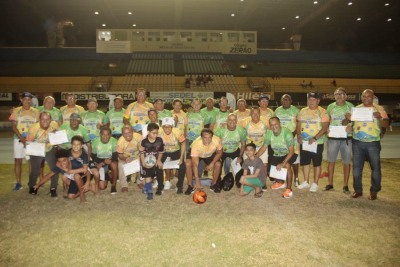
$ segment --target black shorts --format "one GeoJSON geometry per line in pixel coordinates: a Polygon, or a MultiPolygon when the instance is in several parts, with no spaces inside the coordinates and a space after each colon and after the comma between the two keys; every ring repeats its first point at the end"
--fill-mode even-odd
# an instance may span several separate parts
{"type": "MultiPolygon", "coordinates": [[[[216,152],[214,152],[211,156],[207,158],[203,158],[199,157],[199,164],[200,162],[201,161],[205,162],[206,165],[209,165],[213,160],[216,155],[216,152]]],[[[186,159],[190,159],[192,158],[191,155],[191,149],[188,150],[190,151],[188,151],[186,159]]]]}
{"type": "MultiPolygon", "coordinates": [[[[287,155],[283,156],[275,156],[271,155],[273,156],[269,156],[268,161],[269,170],[271,165],[276,166],[284,161],[287,155]]],[[[293,164],[296,160],[298,156],[297,154],[293,154],[291,158],[290,158],[288,162],[289,164],[293,164]]]]}
{"type": "Polygon", "coordinates": [[[318,144],[317,147],[317,153],[309,152],[311,151],[306,151],[302,150],[302,145],[300,145],[300,165],[302,166],[306,165],[310,165],[310,164],[312,160],[313,166],[313,167],[317,167],[321,166],[322,162],[324,146],[324,144],[318,144]]]}
{"type": "MultiPolygon", "coordinates": [[[[70,184],[68,190],[68,194],[77,194],[79,191],[76,181],[72,180],[71,179],[70,184]]],[[[82,176],[81,176],[83,183],[86,183],[87,179],[86,175],[82,176]]]]}
{"type": "Polygon", "coordinates": [[[161,161],[162,162],[164,163],[166,161],[167,157],[170,157],[171,160],[178,160],[180,159],[181,151],[182,150],[176,150],[178,151],[170,152],[164,152],[162,156],[161,161]]]}
{"type": "Polygon", "coordinates": [[[224,162],[226,158],[229,158],[234,159],[238,157],[240,157],[240,150],[239,147],[236,151],[229,153],[223,152],[221,159],[222,162],[224,162]]]}

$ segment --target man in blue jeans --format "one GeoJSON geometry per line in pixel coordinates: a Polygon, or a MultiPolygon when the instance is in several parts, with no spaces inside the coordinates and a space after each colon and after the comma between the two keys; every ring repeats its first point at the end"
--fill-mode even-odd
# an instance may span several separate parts
{"type": "MultiPolygon", "coordinates": [[[[371,89],[365,89],[362,94],[362,104],[361,104],[355,108],[370,108],[373,110],[372,121],[353,121],[352,129],[353,131],[353,142],[352,146],[353,156],[353,181],[354,193],[350,196],[353,198],[357,198],[363,196],[362,175],[363,168],[366,159],[368,159],[371,169],[371,183],[369,200],[377,200],[377,194],[381,189],[381,173],[380,154],[381,146],[380,141],[385,132],[389,122],[387,114],[382,106],[373,103],[374,93],[371,89]]],[[[346,118],[343,122],[345,124],[352,121],[348,112],[346,118]]]]}

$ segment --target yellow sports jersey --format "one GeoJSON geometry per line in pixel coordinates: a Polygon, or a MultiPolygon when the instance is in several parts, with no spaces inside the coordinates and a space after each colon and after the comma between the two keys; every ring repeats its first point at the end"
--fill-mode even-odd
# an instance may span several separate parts
{"type": "MultiPolygon", "coordinates": [[[[322,128],[322,123],[327,122],[329,123],[329,116],[326,110],[318,105],[318,108],[313,110],[308,107],[302,108],[297,117],[297,120],[300,124],[301,136],[302,140],[307,141],[315,137],[322,128]]],[[[325,140],[325,135],[316,140],[318,144],[323,144],[325,140]]]]}
{"type": "Polygon", "coordinates": [[[245,111],[241,112],[243,111],[235,110],[234,113],[237,117],[237,120],[238,122],[248,118],[249,116],[250,118],[250,111],[249,109],[245,109],[245,111]]]}
{"type": "Polygon", "coordinates": [[[248,119],[242,120],[239,124],[240,126],[246,130],[247,135],[247,139],[246,143],[248,143],[253,142],[257,147],[261,147],[264,143],[264,139],[265,135],[266,134],[268,129],[266,124],[265,121],[261,120],[257,123],[254,123],[251,118],[250,116],[248,119]]]}
{"type": "MultiPolygon", "coordinates": [[[[25,138],[27,137],[30,126],[38,122],[39,120],[39,110],[36,109],[31,107],[31,108],[27,110],[22,107],[16,107],[18,108],[14,108],[12,113],[9,118],[10,121],[15,122],[16,122],[16,126],[21,135],[25,138]]],[[[14,134],[14,139],[18,139],[18,136],[14,134]]]]}
{"type": "Polygon", "coordinates": [[[191,157],[208,158],[212,156],[217,150],[222,150],[222,146],[220,138],[214,135],[212,138],[212,140],[209,145],[205,146],[202,141],[201,136],[199,137],[192,143],[191,148],[191,157]]]}
{"type": "Polygon", "coordinates": [[[267,110],[262,110],[260,107],[260,119],[264,122],[265,122],[266,125],[269,130],[270,128],[269,123],[269,119],[274,116],[274,112],[269,108],[265,109],[267,110]]]}
{"type": "Polygon", "coordinates": [[[59,127],[58,123],[54,122],[56,121],[51,121],[49,127],[45,130],[40,127],[40,123],[38,122],[30,126],[29,130],[28,131],[28,135],[26,139],[28,142],[32,142],[45,143],[46,145],[46,152],[50,151],[52,147],[53,146],[49,144],[49,133],[54,131],[58,129],[59,127]]]}
{"type": "Polygon", "coordinates": [[[63,118],[63,122],[69,122],[70,115],[73,113],[77,113],[80,114],[86,110],[81,106],[79,105],[75,105],[75,106],[71,108],[66,105],[60,108],[60,110],[63,118]]]}
{"type": "Polygon", "coordinates": [[[185,129],[188,124],[188,121],[187,114],[183,111],[181,109],[180,113],[175,113],[172,109],[172,116],[173,118],[177,117],[178,118],[178,122],[176,126],[176,128],[180,129],[183,132],[181,133],[185,133],[185,129]]]}
{"type": "Polygon", "coordinates": [[[130,157],[139,158],[139,150],[140,144],[142,140],[142,136],[139,134],[134,132],[132,140],[128,143],[125,138],[122,136],[118,139],[117,144],[116,151],[121,154],[124,154],[125,157],[130,157]]]}
{"type": "MultiPolygon", "coordinates": [[[[365,142],[367,142],[380,141],[381,127],[381,120],[374,117],[372,122],[364,122],[354,121],[353,128],[353,138],[360,141],[365,142]]],[[[373,104],[373,112],[379,112],[383,120],[384,119],[388,119],[388,116],[386,112],[382,106],[375,104],[373,104]]],[[[356,107],[366,107],[362,104],[358,106],[356,107]]]]}
{"type": "Polygon", "coordinates": [[[172,130],[171,134],[167,135],[161,128],[159,133],[159,137],[161,137],[164,143],[164,146],[165,152],[174,152],[179,150],[180,148],[180,143],[184,142],[186,138],[185,137],[180,129],[176,128],[172,128],[172,130]]]}
{"type": "Polygon", "coordinates": [[[146,101],[146,102],[142,104],[135,102],[129,104],[125,111],[124,116],[127,120],[128,119],[131,125],[134,126],[138,124],[145,124],[149,120],[148,115],[148,110],[155,107],[150,103],[146,101]]]}

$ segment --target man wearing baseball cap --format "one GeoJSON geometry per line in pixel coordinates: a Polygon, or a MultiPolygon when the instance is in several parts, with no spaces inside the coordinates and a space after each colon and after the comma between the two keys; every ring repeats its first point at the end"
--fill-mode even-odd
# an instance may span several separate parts
{"type": "Polygon", "coordinates": [[[303,183],[298,186],[298,189],[310,188],[310,192],[318,192],[318,181],[321,171],[322,158],[323,148],[324,150],[325,135],[329,126],[329,117],[327,111],[323,108],[319,106],[320,99],[318,93],[314,92],[309,92],[307,98],[308,106],[302,109],[297,116],[297,138],[300,145],[300,165],[303,166],[303,171],[304,179],[303,183]],[[313,162],[314,172],[314,181],[310,186],[309,182],[310,168],[311,161],[313,162]],[[316,150],[314,149],[316,144],[316,150]]]}
{"type": "Polygon", "coordinates": [[[32,107],[32,99],[33,95],[29,92],[25,92],[20,95],[20,99],[22,106],[13,109],[12,113],[9,119],[12,123],[12,129],[14,133],[13,142],[14,151],[15,167],[16,184],[13,190],[18,191],[22,189],[21,176],[21,171],[22,161],[25,156],[26,139],[28,132],[29,127],[39,121],[39,111],[32,107]]]}

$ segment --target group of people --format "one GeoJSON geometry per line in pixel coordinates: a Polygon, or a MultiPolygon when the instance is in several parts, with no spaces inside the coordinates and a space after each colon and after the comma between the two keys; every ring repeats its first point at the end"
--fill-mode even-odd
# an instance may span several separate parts
{"type": "Polygon", "coordinates": [[[200,98],[193,99],[190,109],[184,113],[181,99],[173,99],[172,110],[165,109],[163,99],[155,99],[153,103],[147,102],[145,89],[137,89],[136,100],[125,108],[121,96],[114,99],[114,107],[106,113],[99,110],[96,98],[88,99],[86,110],[77,104],[73,93],[66,94],[66,105],[59,109],[55,107],[55,99],[49,96],[44,99],[43,105],[37,109],[32,107],[32,93],[21,94],[21,106],[14,108],[10,117],[14,134],[14,150],[16,183],[14,191],[22,190],[21,167],[27,147],[32,143],[43,143],[44,154],[29,156],[29,193],[36,195],[40,187],[50,179],[50,196],[56,197],[59,177],[61,173],[65,198],[79,198],[84,203],[86,192],[91,191],[95,194],[111,185],[111,195],[117,192],[117,180],[119,179],[122,193],[128,192],[128,180],[134,178],[149,200],[153,199],[153,188],[157,196],[172,187],[171,180],[177,175],[176,193],[188,195],[203,188],[201,177],[207,173],[212,175],[210,189],[216,193],[221,192],[221,177],[237,169],[243,169],[236,176],[241,195],[246,195],[253,191],[255,197],[261,197],[265,190],[268,177],[272,182],[271,189],[283,189],[282,197],[289,198],[293,196],[292,183],[299,189],[307,189],[317,193],[325,142],[327,138],[328,172],[328,183],[323,190],[332,190],[335,162],[340,151],[343,163],[344,182],[343,193],[350,193],[348,183],[351,166],[351,157],[353,153],[354,199],[363,195],[362,172],[366,158],[372,169],[370,200],[376,199],[381,185],[380,152],[380,141],[388,124],[387,114],[382,107],[373,103],[374,92],[368,89],[363,92],[361,107],[373,109],[373,118],[367,121],[354,121],[351,116],[353,105],[347,101],[345,88],[337,88],[334,93],[335,101],[325,109],[319,106],[319,95],[314,92],[308,93],[307,107],[300,110],[294,106],[290,95],[284,94],[281,99],[281,106],[274,111],[268,107],[270,98],[264,95],[259,98],[258,105],[248,108],[245,99],[237,100],[237,110],[231,110],[226,97],[221,97],[217,109],[213,98],[206,98],[204,109],[200,98]],[[68,142],[57,145],[50,145],[49,133],[65,130],[68,142]],[[140,161],[140,172],[125,176],[125,165],[134,161],[140,161]],[[333,135],[334,127],[345,126],[346,137],[333,135]],[[304,181],[300,183],[298,177],[298,164],[303,167],[304,181]],[[176,161],[175,169],[163,168],[167,161],[176,161]],[[47,174],[42,173],[45,161],[51,169],[47,174]],[[312,161],[314,172],[313,183],[309,182],[312,161]],[[272,175],[283,171],[286,175],[272,175]],[[185,176],[187,185],[184,191],[185,176]]]}

